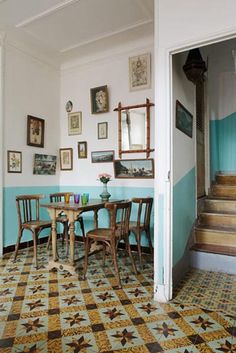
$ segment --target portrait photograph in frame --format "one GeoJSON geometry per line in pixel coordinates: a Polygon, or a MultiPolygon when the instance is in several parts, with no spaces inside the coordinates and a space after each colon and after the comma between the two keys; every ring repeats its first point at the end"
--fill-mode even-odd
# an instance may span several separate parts
{"type": "Polygon", "coordinates": [[[68,135],[77,135],[82,134],[82,112],[73,112],[68,114],[68,135]]]}
{"type": "Polygon", "coordinates": [[[98,135],[98,139],[107,139],[108,137],[108,123],[106,122],[102,122],[97,124],[98,135]]]}
{"type": "Polygon", "coordinates": [[[103,85],[105,86],[101,86],[93,88],[90,89],[91,105],[91,112],[92,114],[96,114],[108,112],[109,108],[108,91],[107,85],[103,85]]]}
{"type": "Polygon", "coordinates": [[[78,142],[78,157],[79,159],[83,159],[87,158],[87,142],[85,141],[80,141],[82,142],[78,142]]]}
{"type": "Polygon", "coordinates": [[[29,115],[27,117],[27,145],[37,147],[44,147],[44,135],[45,123],[44,119],[39,118],[29,115]]]}
{"type": "Polygon", "coordinates": [[[193,126],[193,116],[177,99],[176,102],[176,128],[183,132],[184,133],[191,138],[192,138],[193,126]]]}
{"type": "Polygon", "coordinates": [[[130,91],[133,91],[141,89],[146,89],[151,87],[151,76],[150,53],[146,53],[137,56],[131,57],[129,59],[129,77],[130,91]]]}
{"type": "Polygon", "coordinates": [[[53,155],[37,154],[35,154],[34,157],[34,161],[33,174],[38,175],[55,175],[56,173],[56,163],[57,157],[53,155]]]}
{"type": "Polygon", "coordinates": [[[62,148],[59,150],[60,158],[60,170],[66,170],[64,171],[72,170],[73,168],[73,149],[71,148],[62,148]]]}
{"type": "Polygon", "coordinates": [[[108,150],[106,151],[95,151],[91,152],[91,159],[92,163],[98,163],[113,162],[114,158],[114,150],[108,150]]]}
{"type": "Polygon", "coordinates": [[[7,159],[8,169],[8,173],[22,173],[22,152],[18,151],[9,151],[11,150],[7,151],[7,159]]]}
{"type": "Polygon", "coordinates": [[[131,179],[135,178],[138,179],[154,178],[154,160],[152,159],[130,159],[122,160],[124,159],[120,160],[114,160],[114,172],[115,178],[122,178],[131,179]]]}

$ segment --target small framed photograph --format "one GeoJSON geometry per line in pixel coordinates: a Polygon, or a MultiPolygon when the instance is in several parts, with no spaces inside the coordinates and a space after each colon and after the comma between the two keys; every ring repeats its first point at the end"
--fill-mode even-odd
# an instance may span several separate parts
{"type": "Polygon", "coordinates": [[[91,159],[92,163],[98,163],[113,162],[114,158],[114,150],[108,150],[106,151],[97,151],[91,152],[91,159]]]}
{"type": "Polygon", "coordinates": [[[44,134],[45,122],[43,119],[31,116],[32,115],[28,115],[27,118],[27,145],[37,147],[44,147],[44,134]]]}
{"type": "Polygon", "coordinates": [[[176,128],[177,128],[191,138],[192,138],[193,126],[193,116],[177,99],[176,101],[176,128]]]}
{"type": "Polygon", "coordinates": [[[129,58],[129,73],[130,91],[133,91],[141,89],[146,89],[151,87],[151,74],[150,57],[150,53],[147,53],[132,57],[129,58]]]}
{"type": "Polygon", "coordinates": [[[63,170],[72,170],[73,168],[73,149],[71,148],[62,148],[58,151],[60,151],[60,169],[63,170]]]}
{"type": "Polygon", "coordinates": [[[22,152],[18,151],[7,151],[7,155],[8,169],[8,173],[22,173],[22,152]]]}
{"type": "Polygon", "coordinates": [[[97,87],[90,89],[91,103],[91,113],[94,114],[103,113],[108,112],[109,108],[108,92],[107,85],[103,86],[97,87]]]}
{"type": "Polygon", "coordinates": [[[33,174],[40,175],[55,175],[56,173],[56,161],[57,157],[52,155],[39,154],[35,154],[34,159],[34,163],[33,174]]]}
{"type": "Polygon", "coordinates": [[[98,126],[98,139],[107,139],[108,137],[108,123],[106,122],[101,122],[103,123],[98,123],[97,128],[98,126]]]}
{"type": "Polygon", "coordinates": [[[126,160],[115,160],[114,163],[114,172],[115,178],[134,179],[132,178],[139,179],[154,178],[154,160],[152,159],[128,159],[126,160]]]}
{"type": "Polygon", "coordinates": [[[85,141],[81,141],[83,142],[78,142],[78,158],[83,159],[83,158],[87,158],[87,142],[85,141]]]}
{"type": "Polygon", "coordinates": [[[73,112],[68,114],[68,135],[77,135],[82,134],[82,112],[73,112]]]}

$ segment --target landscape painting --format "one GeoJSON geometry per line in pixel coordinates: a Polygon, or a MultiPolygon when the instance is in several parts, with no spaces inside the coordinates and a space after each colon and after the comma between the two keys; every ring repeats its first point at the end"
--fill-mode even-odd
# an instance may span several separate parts
{"type": "Polygon", "coordinates": [[[40,175],[55,175],[56,173],[56,161],[57,157],[52,155],[36,154],[35,153],[34,160],[34,165],[33,174],[40,175]]]}
{"type": "Polygon", "coordinates": [[[98,163],[113,162],[114,158],[114,150],[108,150],[106,151],[95,151],[91,152],[91,159],[92,163],[98,163]]]}
{"type": "Polygon", "coordinates": [[[125,160],[115,160],[114,163],[114,172],[115,178],[154,178],[154,160],[152,159],[129,159],[125,160]]]}

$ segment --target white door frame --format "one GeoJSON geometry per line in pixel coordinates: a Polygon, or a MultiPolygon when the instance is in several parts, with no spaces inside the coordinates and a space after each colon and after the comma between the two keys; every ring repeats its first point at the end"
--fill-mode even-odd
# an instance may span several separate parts
{"type": "Polygon", "coordinates": [[[5,51],[4,45],[5,41],[5,33],[0,33],[0,149],[1,153],[0,158],[0,257],[3,253],[3,186],[4,164],[4,144],[3,140],[4,122],[4,77],[5,55],[4,51],[5,51]]]}
{"type": "MultiPolygon", "coordinates": [[[[169,48],[164,48],[158,47],[158,36],[154,36],[155,46],[155,111],[156,123],[155,136],[156,178],[154,184],[154,191],[155,199],[154,210],[156,222],[154,232],[156,235],[154,245],[154,299],[160,302],[166,302],[172,299],[172,291],[173,281],[172,276],[173,262],[172,258],[173,248],[173,229],[172,225],[173,221],[173,199],[172,195],[173,187],[173,140],[174,118],[172,90],[173,90],[172,77],[172,55],[198,47],[209,45],[231,39],[236,37],[235,28],[231,30],[217,33],[215,36],[210,35],[198,40],[181,43],[176,43],[176,46],[169,48]]],[[[158,27],[155,22],[155,33],[158,33],[158,27]]]]}

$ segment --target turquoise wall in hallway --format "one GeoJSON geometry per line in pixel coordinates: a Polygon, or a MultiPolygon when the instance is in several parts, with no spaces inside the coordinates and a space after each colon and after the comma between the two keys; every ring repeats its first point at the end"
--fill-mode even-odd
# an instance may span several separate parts
{"type": "MultiPolygon", "coordinates": [[[[102,184],[101,186],[91,187],[92,186],[85,187],[71,186],[58,188],[60,186],[52,187],[8,187],[4,188],[4,208],[3,206],[4,213],[3,217],[4,223],[4,247],[15,244],[17,239],[18,225],[16,206],[15,201],[16,195],[25,194],[44,194],[45,196],[41,203],[49,201],[48,194],[60,191],[70,191],[77,193],[89,192],[91,198],[99,198],[99,195],[102,191],[102,184]]],[[[154,188],[122,187],[109,187],[108,183],[108,189],[111,194],[113,199],[129,199],[133,197],[142,197],[149,196],[153,197],[154,193],[154,188]]],[[[83,215],[85,222],[85,226],[86,230],[93,228],[93,212],[87,212],[83,215]]],[[[101,210],[99,213],[99,226],[103,226],[107,224],[106,210],[101,210]]],[[[30,233],[25,231],[23,236],[22,241],[31,240],[32,238],[30,233]]],[[[42,208],[41,211],[42,218],[49,219],[46,209],[42,208]]],[[[132,207],[131,219],[135,219],[136,210],[136,206],[132,207]]],[[[151,228],[152,236],[153,238],[153,229],[154,217],[152,211],[151,228]]],[[[149,243],[143,238],[142,245],[146,245],[149,243]]],[[[132,234],[131,243],[136,243],[132,234]]],[[[48,234],[47,229],[44,233],[48,234]]]]}
{"type": "Polygon", "coordinates": [[[184,253],[185,249],[190,233],[192,227],[195,220],[196,214],[196,198],[195,175],[195,168],[193,168],[174,186],[173,191],[173,208],[174,212],[173,217],[173,266],[180,260],[184,253]]]}
{"type": "Polygon", "coordinates": [[[211,176],[211,180],[214,180],[215,172],[219,171],[232,172],[236,172],[236,118],[236,113],[232,113],[232,114],[220,120],[214,120],[210,121],[210,158],[211,176]]]}

